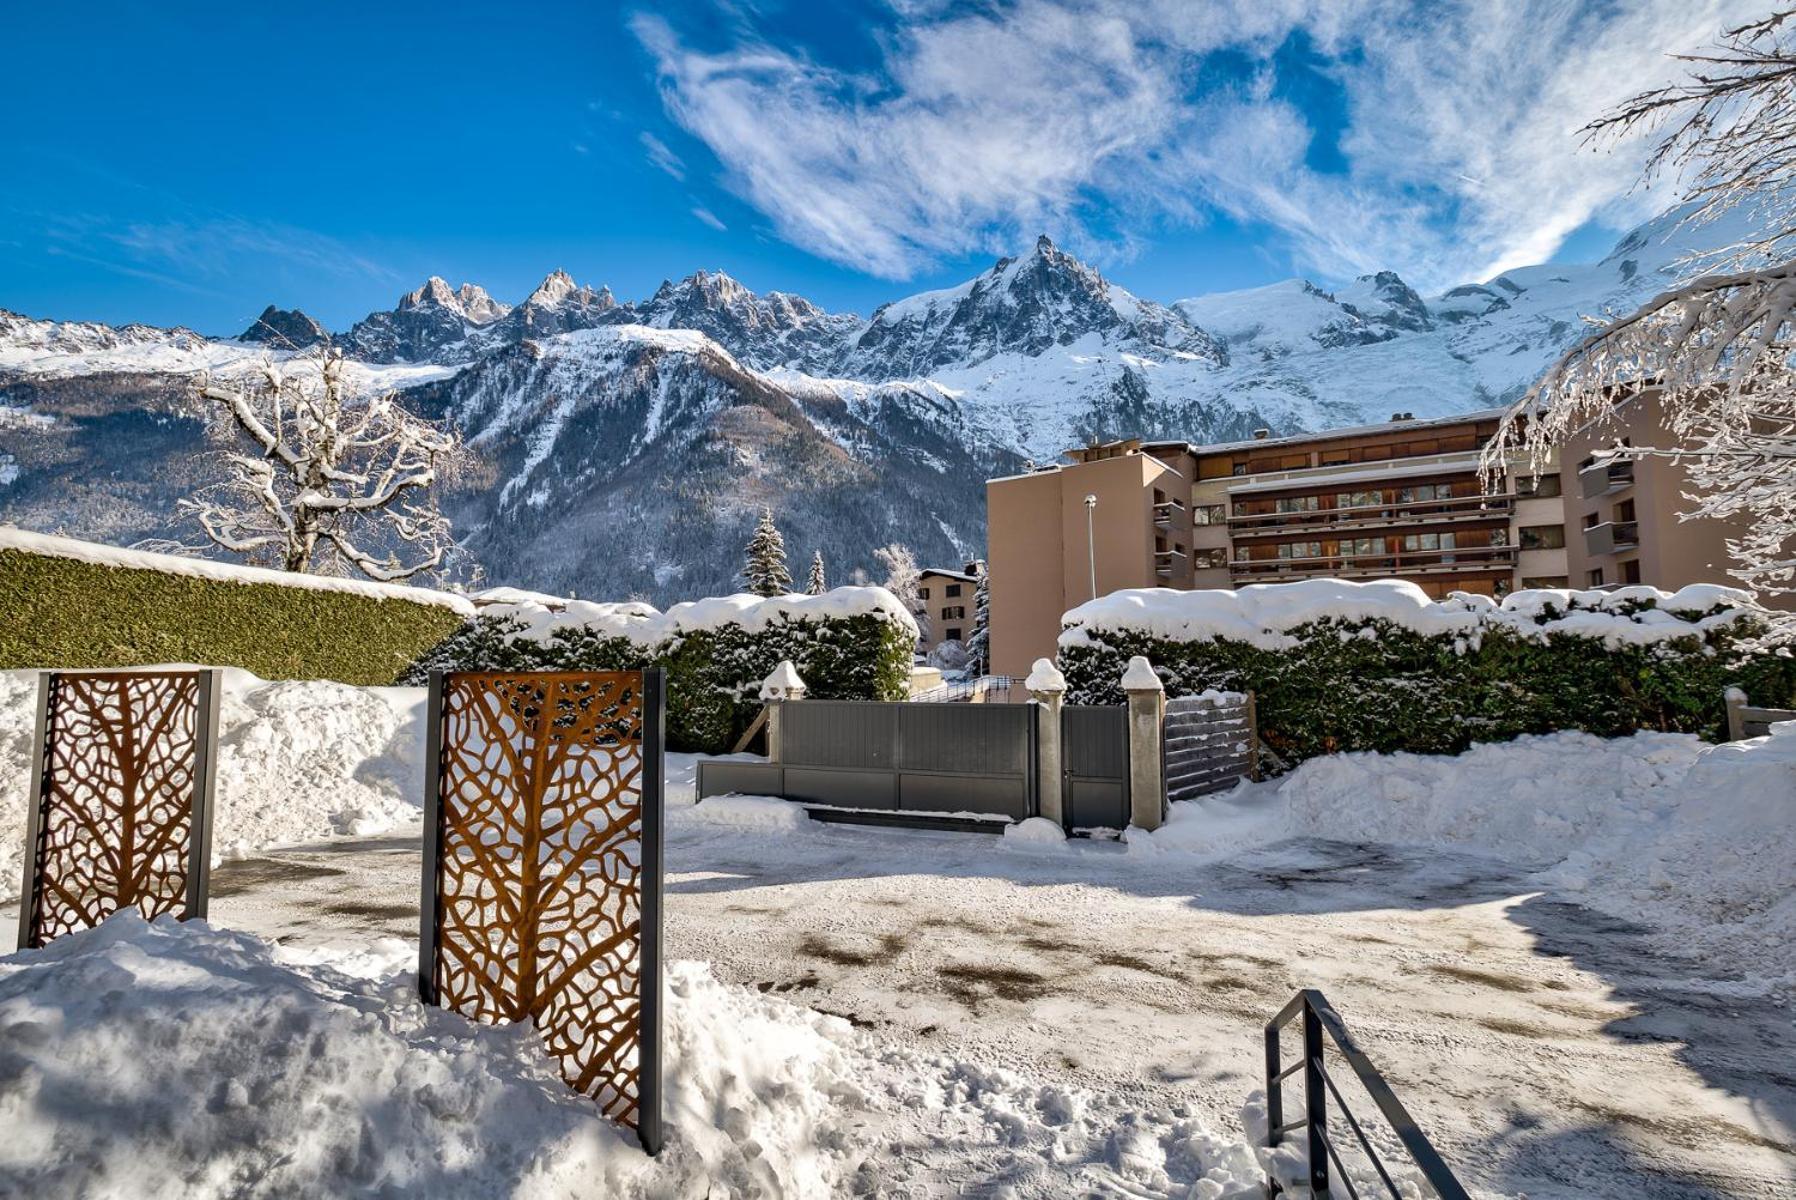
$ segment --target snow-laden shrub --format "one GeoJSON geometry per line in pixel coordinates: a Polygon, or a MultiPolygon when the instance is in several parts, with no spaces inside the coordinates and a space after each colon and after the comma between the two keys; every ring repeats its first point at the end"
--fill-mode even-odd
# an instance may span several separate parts
{"type": "Polygon", "coordinates": [[[422,684],[431,670],[627,670],[659,665],[667,670],[667,738],[672,750],[725,752],[760,710],[759,685],[784,658],[792,660],[807,683],[811,698],[897,700],[905,698],[916,632],[908,615],[883,588],[841,588],[820,596],[759,597],[744,595],[677,605],[663,615],[644,605],[603,605],[572,601],[552,607],[530,598],[489,605],[482,614],[416,660],[405,681],[422,684]]]}
{"type": "Polygon", "coordinates": [[[460,597],[424,589],[287,573],[212,561],[130,551],[64,538],[0,529],[0,610],[7,614],[0,632],[0,669],[118,667],[180,662],[240,667],[266,679],[327,679],[358,685],[389,685],[419,654],[462,625],[472,607],[460,597]]]}
{"type": "Polygon", "coordinates": [[[1212,688],[1254,692],[1262,741],[1288,763],[1339,751],[1458,753],[1471,744],[1567,728],[1616,737],[1643,728],[1719,735],[1725,725],[1722,690],[1741,685],[1756,702],[1778,706],[1796,697],[1796,659],[1739,649],[1761,626],[1744,593],[1701,584],[1673,594],[1639,586],[1610,592],[1527,591],[1496,602],[1475,595],[1434,602],[1411,583],[1313,580],[1207,592],[1142,589],[1114,593],[1067,613],[1058,649],[1071,703],[1123,703],[1120,678],[1131,655],[1148,657],[1172,698],[1212,688]]]}

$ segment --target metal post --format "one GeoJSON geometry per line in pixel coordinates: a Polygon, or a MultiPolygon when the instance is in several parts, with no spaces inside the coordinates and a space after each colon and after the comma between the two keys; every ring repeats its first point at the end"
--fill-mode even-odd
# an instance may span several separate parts
{"type": "Polygon", "coordinates": [[[664,723],[665,671],[659,667],[643,671],[641,726],[641,855],[638,873],[638,898],[640,919],[639,972],[638,1133],[643,1150],[653,1157],[663,1145],[662,1078],[662,950],[663,920],[664,723]]]}
{"type": "Polygon", "coordinates": [[[193,769],[193,788],[190,803],[187,890],[184,919],[205,919],[208,911],[210,856],[214,823],[217,755],[223,672],[215,668],[197,672],[195,727],[195,759],[193,769]]]}
{"type": "Polygon", "coordinates": [[[1310,1189],[1313,1197],[1328,1198],[1330,1194],[1328,1153],[1326,1139],[1326,1097],[1323,1076],[1323,1049],[1321,1020],[1311,1004],[1305,1003],[1302,1013],[1307,1146],[1309,1165],[1310,1189]]]}
{"type": "MultiPolygon", "coordinates": [[[[1268,1149],[1276,1148],[1282,1140],[1283,1110],[1283,1071],[1280,1049],[1280,1028],[1275,1021],[1265,1030],[1265,1054],[1268,1149]]],[[[1267,1196],[1277,1195],[1282,1189],[1275,1174],[1269,1170],[1267,1177],[1267,1196]]]]}
{"type": "Polygon", "coordinates": [[[1090,575],[1091,600],[1097,599],[1097,590],[1095,570],[1095,552],[1094,511],[1097,504],[1096,494],[1087,494],[1084,501],[1087,513],[1088,533],[1088,563],[1090,575]]]}
{"type": "Polygon", "coordinates": [[[40,673],[35,712],[31,771],[28,777],[29,794],[23,861],[23,874],[16,948],[20,950],[33,948],[41,866],[41,841],[43,811],[47,795],[50,758],[48,751],[49,723],[54,684],[54,672],[40,673]]]}
{"type": "Polygon", "coordinates": [[[1251,690],[1246,693],[1245,715],[1248,726],[1249,764],[1249,778],[1256,781],[1261,778],[1260,759],[1261,746],[1257,726],[1257,709],[1255,693],[1251,690]]]}
{"type": "Polygon", "coordinates": [[[418,980],[419,995],[425,1004],[436,1005],[438,1001],[435,967],[439,910],[439,857],[441,845],[440,793],[442,770],[442,726],[445,689],[448,677],[444,671],[433,671],[429,673],[428,687],[423,805],[422,876],[420,908],[420,942],[418,980]]]}

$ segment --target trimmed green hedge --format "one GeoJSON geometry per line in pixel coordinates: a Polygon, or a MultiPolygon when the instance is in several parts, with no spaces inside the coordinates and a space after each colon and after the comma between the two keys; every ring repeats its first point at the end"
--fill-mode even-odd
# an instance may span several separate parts
{"type": "Polygon", "coordinates": [[[146,569],[106,566],[8,548],[0,552],[0,669],[117,667],[172,662],[240,667],[269,679],[323,678],[361,685],[390,685],[417,656],[463,625],[465,618],[446,606],[275,584],[226,582],[146,569]]]}
{"type": "Polygon", "coordinates": [[[1289,765],[1322,754],[1357,750],[1455,754],[1472,744],[1568,728],[1613,738],[1644,729],[1689,732],[1716,740],[1725,736],[1724,688],[1740,685],[1755,702],[1778,707],[1796,701],[1796,660],[1782,654],[1746,653],[1739,645],[1759,629],[1750,620],[1642,645],[1609,645],[1597,638],[1555,633],[1538,638],[1505,629],[1487,629],[1476,639],[1421,634],[1386,620],[1323,619],[1286,630],[1297,645],[1277,651],[1234,640],[1175,641],[1136,631],[1106,629],[1059,648],[1071,703],[1122,704],[1120,678],[1132,654],[1149,658],[1171,698],[1212,688],[1255,692],[1261,740],[1289,765]]]}
{"type": "Polygon", "coordinates": [[[683,632],[664,643],[649,645],[579,626],[559,627],[543,642],[519,636],[527,626],[513,617],[480,616],[422,656],[403,681],[422,684],[431,670],[627,670],[659,665],[667,670],[667,738],[670,749],[710,753],[727,752],[760,710],[759,687],[781,660],[791,658],[815,699],[901,700],[906,696],[915,635],[878,615],[865,614],[811,619],[779,617],[757,633],[732,625],[683,632]]]}

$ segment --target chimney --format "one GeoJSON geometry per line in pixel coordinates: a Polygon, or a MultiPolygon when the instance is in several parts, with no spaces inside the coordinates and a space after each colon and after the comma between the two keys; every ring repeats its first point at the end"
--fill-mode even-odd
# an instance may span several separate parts
{"type": "Polygon", "coordinates": [[[1256,440],[1265,440],[1269,438],[1271,434],[1270,428],[1258,428],[1253,431],[1253,438],[1256,440]]]}

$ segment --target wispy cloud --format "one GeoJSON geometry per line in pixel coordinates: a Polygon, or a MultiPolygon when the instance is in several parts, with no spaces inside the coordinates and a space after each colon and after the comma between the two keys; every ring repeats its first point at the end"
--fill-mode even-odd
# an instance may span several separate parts
{"type": "Polygon", "coordinates": [[[1009,250],[1042,228],[1099,257],[1126,254],[1166,222],[1198,222],[1217,211],[1277,228],[1299,266],[1333,279],[1389,266],[1430,288],[1548,258],[1568,234],[1593,217],[1624,224],[1662,206],[1667,197],[1637,190],[1639,146],[1597,152],[1579,146],[1576,129],[1622,96],[1678,74],[1666,53],[1699,46],[1750,10],[1739,0],[1675,0],[1581,7],[1548,0],[1430,4],[1425,11],[1391,0],[1025,0],[980,12],[912,4],[878,71],[848,72],[755,34],[743,21],[725,50],[699,50],[663,17],[639,13],[631,26],[654,60],[667,113],[717,155],[727,186],[768,217],[778,235],[818,255],[883,276],[905,278],[951,254],[1009,250]],[[1346,106],[1336,169],[1311,166],[1312,116],[1279,96],[1272,52],[1301,30],[1346,106]],[[1217,50],[1250,69],[1218,76],[1217,50]]]}
{"type": "Polygon", "coordinates": [[[718,231],[727,231],[727,225],[704,205],[695,205],[691,210],[693,216],[705,224],[718,231]]]}
{"type": "Polygon", "coordinates": [[[685,165],[681,158],[650,132],[642,131],[639,135],[639,139],[644,148],[649,162],[675,179],[683,181],[687,175],[685,165]]]}

